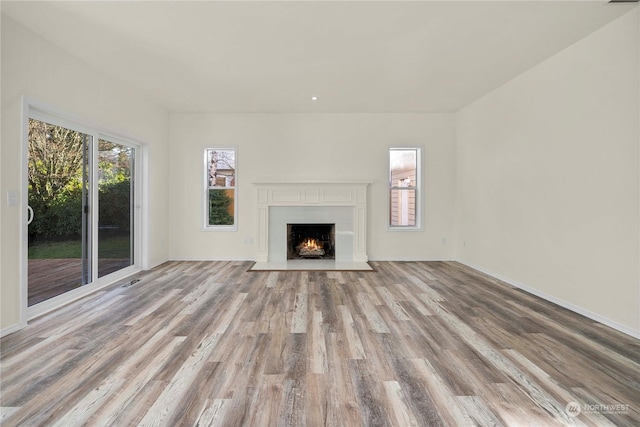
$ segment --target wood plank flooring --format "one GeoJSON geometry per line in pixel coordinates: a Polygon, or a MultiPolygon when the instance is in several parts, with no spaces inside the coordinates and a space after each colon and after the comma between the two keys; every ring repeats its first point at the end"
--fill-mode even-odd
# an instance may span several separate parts
{"type": "Polygon", "coordinates": [[[209,426],[441,426],[484,425],[511,426],[608,425],[625,426],[640,425],[640,341],[518,290],[460,264],[449,262],[375,262],[375,272],[248,272],[249,262],[170,262],[136,277],[141,281],[131,286],[115,285],[36,320],[26,328],[1,339],[1,425],[6,426],[209,426]]]}

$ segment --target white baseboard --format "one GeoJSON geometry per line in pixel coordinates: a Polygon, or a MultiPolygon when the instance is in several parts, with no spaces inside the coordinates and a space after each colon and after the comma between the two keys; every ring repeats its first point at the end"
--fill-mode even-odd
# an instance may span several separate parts
{"type": "Polygon", "coordinates": [[[0,338],[15,332],[21,329],[26,326],[26,324],[24,325],[20,323],[16,323],[1,330],[0,331],[0,338]]]}
{"type": "Polygon", "coordinates": [[[216,259],[210,258],[172,258],[167,261],[191,262],[255,262],[255,259],[249,259],[227,258],[214,258],[216,259]]]}
{"type": "Polygon", "coordinates": [[[369,262],[377,262],[375,261],[382,262],[439,262],[456,261],[450,258],[418,258],[410,257],[388,258],[389,257],[383,258],[375,258],[369,257],[369,262]]]}
{"type": "MultiPolygon", "coordinates": [[[[438,262],[457,261],[451,258],[417,258],[411,257],[389,258],[388,257],[382,258],[375,258],[369,257],[366,262],[377,262],[375,261],[384,262],[438,262]]],[[[206,261],[217,262],[259,262],[255,259],[222,258],[172,258],[166,261],[175,261],[198,262],[206,261]]]]}
{"type": "Polygon", "coordinates": [[[158,261],[155,261],[149,264],[150,265],[146,268],[143,268],[142,272],[143,271],[148,271],[153,269],[167,262],[171,261],[171,259],[167,259],[169,258],[158,261]]]}
{"type": "Polygon", "coordinates": [[[640,339],[640,330],[635,330],[584,308],[563,300],[531,287],[487,270],[482,267],[460,260],[455,261],[488,275],[517,288],[548,301],[607,326],[637,339],[640,339]]]}

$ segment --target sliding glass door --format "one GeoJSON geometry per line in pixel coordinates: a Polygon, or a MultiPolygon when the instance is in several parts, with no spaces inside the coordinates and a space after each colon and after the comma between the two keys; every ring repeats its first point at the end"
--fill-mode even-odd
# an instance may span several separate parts
{"type": "Polygon", "coordinates": [[[98,157],[98,278],[129,266],[133,264],[133,238],[134,226],[133,222],[134,180],[134,148],[100,139],[98,157]]]}
{"type": "Polygon", "coordinates": [[[99,279],[134,265],[135,195],[135,174],[136,146],[110,138],[39,113],[35,113],[28,119],[28,147],[27,151],[28,179],[28,216],[27,305],[32,306],[87,285],[95,284],[99,279]]]}
{"type": "Polygon", "coordinates": [[[29,213],[28,236],[28,305],[30,306],[87,284],[91,281],[90,221],[89,217],[91,188],[89,180],[91,151],[93,138],[85,133],[29,118],[28,157],[28,209],[29,213]]]}

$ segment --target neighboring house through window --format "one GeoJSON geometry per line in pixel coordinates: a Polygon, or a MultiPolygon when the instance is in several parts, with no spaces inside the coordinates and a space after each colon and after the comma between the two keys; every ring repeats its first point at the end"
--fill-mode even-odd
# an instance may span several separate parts
{"type": "Polygon", "coordinates": [[[421,213],[420,193],[421,179],[421,152],[420,148],[389,148],[389,228],[397,230],[412,230],[419,229],[421,225],[420,217],[421,213]]]}
{"type": "Polygon", "coordinates": [[[205,218],[205,228],[211,230],[216,230],[233,231],[237,230],[237,220],[236,216],[237,199],[236,186],[237,174],[236,170],[237,160],[237,150],[234,148],[209,148],[205,150],[206,173],[205,218]]]}

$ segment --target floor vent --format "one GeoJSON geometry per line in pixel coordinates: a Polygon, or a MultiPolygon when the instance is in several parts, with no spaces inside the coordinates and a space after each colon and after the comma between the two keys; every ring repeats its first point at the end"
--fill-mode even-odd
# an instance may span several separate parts
{"type": "Polygon", "coordinates": [[[134,279],[129,282],[124,284],[122,287],[127,288],[134,285],[135,284],[141,281],[139,280],[141,279],[134,279]]]}

